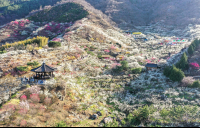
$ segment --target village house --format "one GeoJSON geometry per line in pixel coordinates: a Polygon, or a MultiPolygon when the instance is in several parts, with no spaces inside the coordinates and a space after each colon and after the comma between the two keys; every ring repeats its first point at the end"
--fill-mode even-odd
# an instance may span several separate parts
{"type": "Polygon", "coordinates": [[[156,64],[151,63],[147,63],[145,66],[147,70],[147,71],[153,69],[157,69],[158,67],[158,65],[156,64]]]}
{"type": "Polygon", "coordinates": [[[119,55],[117,56],[116,57],[117,60],[122,60],[124,57],[124,55],[119,55]]]}
{"type": "Polygon", "coordinates": [[[107,58],[111,58],[111,56],[109,55],[102,55],[103,60],[104,59],[107,58]]]}

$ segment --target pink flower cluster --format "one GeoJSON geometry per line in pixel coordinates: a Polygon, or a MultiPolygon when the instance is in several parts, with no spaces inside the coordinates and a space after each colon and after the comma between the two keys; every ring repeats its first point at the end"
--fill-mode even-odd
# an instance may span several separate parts
{"type": "Polygon", "coordinates": [[[19,75],[25,74],[27,72],[23,71],[18,71],[19,75]]]}
{"type": "Polygon", "coordinates": [[[116,59],[114,58],[110,58],[111,61],[114,61],[116,59]]]}
{"type": "Polygon", "coordinates": [[[60,29],[60,25],[59,23],[56,27],[56,29],[60,29]]]}
{"type": "Polygon", "coordinates": [[[28,110],[24,108],[22,108],[17,112],[21,115],[22,113],[24,115],[25,113],[26,115],[28,110]]]}
{"type": "Polygon", "coordinates": [[[110,48],[112,49],[116,49],[117,48],[113,45],[112,44],[110,48]]]}
{"type": "Polygon", "coordinates": [[[198,63],[194,62],[195,63],[190,63],[191,67],[195,69],[199,69],[199,67],[200,67],[198,63]]]}
{"type": "Polygon", "coordinates": [[[60,38],[56,38],[52,39],[52,41],[60,42],[61,41],[60,38]]]}
{"type": "Polygon", "coordinates": [[[39,95],[37,94],[32,94],[31,93],[30,98],[33,102],[39,102],[40,100],[39,95]]]}
{"type": "Polygon", "coordinates": [[[27,100],[27,99],[26,95],[22,95],[20,98],[20,100],[27,100]]]}
{"type": "Polygon", "coordinates": [[[108,50],[103,50],[106,52],[111,52],[108,50]]]}
{"type": "Polygon", "coordinates": [[[24,27],[25,24],[24,23],[20,23],[20,26],[23,27],[24,27]]]}
{"type": "Polygon", "coordinates": [[[20,23],[18,21],[14,21],[14,24],[17,25],[20,23]]]}
{"type": "Polygon", "coordinates": [[[17,71],[16,73],[13,69],[11,72],[12,77],[13,76],[17,75],[17,71]]]}
{"type": "Polygon", "coordinates": [[[48,30],[52,30],[53,29],[49,26],[48,26],[44,29],[48,30]]]}
{"type": "Polygon", "coordinates": [[[115,69],[117,66],[121,66],[121,64],[119,63],[114,63],[111,65],[112,66],[110,67],[115,69]]]}
{"type": "Polygon", "coordinates": [[[12,104],[5,104],[7,105],[3,105],[3,109],[10,110],[14,111],[16,109],[16,105],[12,104]]]}
{"type": "Polygon", "coordinates": [[[146,61],[147,63],[151,63],[151,61],[147,59],[146,61]]]}

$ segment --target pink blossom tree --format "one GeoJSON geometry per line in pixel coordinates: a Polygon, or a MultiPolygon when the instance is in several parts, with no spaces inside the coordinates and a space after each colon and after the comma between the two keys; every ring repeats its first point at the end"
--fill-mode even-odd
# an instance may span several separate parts
{"type": "Polygon", "coordinates": [[[199,67],[200,67],[198,63],[194,62],[189,64],[191,65],[190,66],[194,69],[199,69],[199,67]]]}
{"type": "Polygon", "coordinates": [[[40,100],[39,95],[37,94],[32,94],[31,93],[30,98],[33,102],[39,102],[40,100]]]}

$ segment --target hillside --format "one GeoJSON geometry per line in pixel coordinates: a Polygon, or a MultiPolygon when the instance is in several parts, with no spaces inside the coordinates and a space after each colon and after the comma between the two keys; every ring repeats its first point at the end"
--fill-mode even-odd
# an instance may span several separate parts
{"type": "MultiPolygon", "coordinates": [[[[2,44],[0,47],[0,89],[2,93],[0,95],[0,126],[5,127],[19,126],[24,127],[105,127],[115,126],[134,127],[141,127],[145,126],[152,127],[173,127],[199,126],[200,101],[198,99],[200,96],[200,83],[192,78],[191,73],[199,75],[196,69],[190,65],[188,70],[175,69],[175,68],[168,70],[169,78],[163,73],[166,68],[181,62],[187,62],[187,58],[192,63],[197,62],[200,40],[193,41],[193,38],[200,37],[198,33],[199,29],[198,25],[190,25],[183,30],[166,28],[159,22],[154,25],[146,27],[135,26],[135,30],[146,30],[144,35],[148,40],[137,38],[130,34],[123,33],[121,29],[117,28],[111,17],[104,14],[99,10],[94,8],[97,4],[92,6],[95,2],[103,2],[99,6],[106,5],[109,1],[111,5],[116,4],[137,4],[141,2],[146,2],[148,3],[136,6],[153,6],[145,0],[120,3],[120,0],[105,1],[73,0],[66,0],[54,6],[31,13],[25,18],[16,20],[3,25],[0,29],[0,39],[2,44]],[[49,80],[34,82],[32,78],[36,73],[29,71],[41,65],[45,60],[45,64],[58,70],[53,72],[54,76],[49,80]],[[148,63],[156,63],[159,68],[149,70],[144,66],[148,63]],[[180,72],[184,75],[183,81],[170,78],[180,72]],[[170,36],[175,33],[179,33],[181,37],[170,36]],[[164,34],[162,36],[158,36],[152,32],[164,34]],[[55,47],[48,45],[56,42],[55,47]],[[29,81],[24,78],[25,77],[29,78],[29,81]],[[184,54],[188,56],[183,58],[184,54]],[[55,12],[59,12],[56,16],[55,12]]],[[[154,0],[155,4],[159,1],[154,0]]]]}
{"type": "Polygon", "coordinates": [[[0,0],[0,25],[2,25],[16,19],[22,18],[29,14],[30,11],[41,9],[45,7],[43,6],[51,6],[62,0],[59,0],[27,0],[0,0]]]}
{"type": "Polygon", "coordinates": [[[161,21],[162,20],[163,20],[165,25],[171,25],[180,27],[184,27],[190,24],[200,23],[199,16],[199,9],[198,9],[200,2],[197,0],[180,0],[182,1],[176,0],[164,0],[166,1],[158,0],[125,0],[127,1],[121,0],[85,0],[97,9],[102,11],[103,13],[107,15],[121,27],[125,27],[125,26],[134,28],[134,26],[144,26],[161,21]]]}

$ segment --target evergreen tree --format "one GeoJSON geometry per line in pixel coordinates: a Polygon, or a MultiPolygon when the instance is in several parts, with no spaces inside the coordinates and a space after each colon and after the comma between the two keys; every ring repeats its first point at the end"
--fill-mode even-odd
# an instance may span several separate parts
{"type": "Polygon", "coordinates": [[[169,77],[171,73],[172,67],[167,66],[164,70],[163,74],[167,77],[169,77]]]}
{"type": "Polygon", "coordinates": [[[193,46],[191,44],[188,49],[188,52],[191,56],[193,54],[194,50],[193,46]]]}
{"type": "Polygon", "coordinates": [[[188,61],[187,63],[188,58],[186,54],[187,53],[184,53],[181,58],[180,60],[176,65],[176,67],[180,69],[185,70],[188,68],[188,61]]]}
{"type": "Polygon", "coordinates": [[[171,80],[175,82],[176,81],[180,82],[184,77],[185,77],[184,72],[177,68],[173,65],[172,70],[169,77],[171,80]]]}

